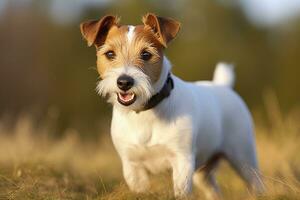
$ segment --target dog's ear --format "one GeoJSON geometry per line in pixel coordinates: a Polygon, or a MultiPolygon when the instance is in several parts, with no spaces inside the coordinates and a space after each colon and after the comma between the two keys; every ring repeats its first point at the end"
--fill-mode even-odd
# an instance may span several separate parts
{"type": "Polygon", "coordinates": [[[169,18],[159,17],[152,13],[149,13],[145,15],[142,20],[145,26],[149,26],[158,38],[159,42],[165,47],[167,47],[167,44],[176,37],[176,36],[180,29],[180,23],[173,19],[169,18]]]}
{"type": "Polygon", "coordinates": [[[109,15],[107,15],[105,16],[99,20],[92,20],[81,23],[80,26],[81,33],[88,43],[88,46],[92,46],[93,44],[97,47],[101,46],[104,42],[109,31],[111,27],[115,25],[118,26],[118,23],[119,19],[115,16],[109,15]]]}

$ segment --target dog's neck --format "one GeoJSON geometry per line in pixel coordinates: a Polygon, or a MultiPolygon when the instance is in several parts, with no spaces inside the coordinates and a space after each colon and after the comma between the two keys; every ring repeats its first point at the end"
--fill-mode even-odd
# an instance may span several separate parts
{"type": "Polygon", "coordinates": [[[164,55],[162,69],[161,74],[159,80],[155,83],[153,87],[154,87],[155,94],[153,95],[142,109],[138,111],[136,111],[137,113],[151,109],[158,105],[158,104],[170,95],[171,91],[174,87],[174,83],[172,78],[171,75],[171,65],[168,59],[164,55]]]}
{"type": "Polygon", "coordinates": [[[143,111],[146,111],[156,107],[160,102],[169,97],[173,88],[174,88],[174,83],[172,77],[171,68],[172,68],[171,64],[167,58],[165,55],[163,58],[163,62],[161,71],[159,79],[153,85],[153,94],[152,96],[146,104],[141,108],[137,110],[131,110],[123,109],[123,107],[115,107],[123,111],[125,111],[125,113],[133,113],[137,114],[139,113],[143,113],[143,111]]]}
{"type": "Polygon", "coordinates": [[[154,94],[158,93],[162,89],[164,85],[167,80],[169,72],[170,73],[171,73],[171,69],[172,67],[170,62],[166,56],[164,56],[163,59],[162,69],[160,77],[156,83],[155,82],[153,86],[154,92],[154,94]]]}
{"type": "Polygon", "coordinates": [[[164,84],[162,88],[159,92],[152,96],[143,108],[142,110],[136,112],[138,112],[145,111],[153,108],[159,104],[162,101],[169,96],[171,92],[174,87],[174,83],[170,73],[169,72],[167,79],[164,84]]]}

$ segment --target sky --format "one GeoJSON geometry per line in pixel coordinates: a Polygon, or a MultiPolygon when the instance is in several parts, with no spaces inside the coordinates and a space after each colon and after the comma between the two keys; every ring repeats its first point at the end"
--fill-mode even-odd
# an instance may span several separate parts
{"type": "Polygon", "coordinates": [[[112,1],[108,0],[52,0],[52,5],[50,9],[50,14],[52,18],[56,21],[60,23],[63,23],[70,22],[77,18],[81,16],[82,13],[86,7],[93,6],[98,6],[100,7],[110,3],[112,1]]]}
{"type": "MultiPolygon", "coordinates": [[[[274,26],[282,24],[289,21],[291,19],[296,16],[300,16],[300,0],[235,0],[230,1],[232,2],[236,2],[243,10],[251,22],[259,26],[274,26]]],[[[49,11],[50,16],[57,22],[64,23],[72,22],[74,20],[79,17],[84,9],[89,6],[104,6],[114,0],[51,0],[49,11]]],[[[31,0],[0,0],[0,14],[1,14],[9,2],[12,2],[19,6],[25,5],[31,2],[31,0]]],[[[231,0],[227,0],[223,0],[223,2],[229,1],[231,0]]]]}
{"type": "Polygon", "coordinates": [[[300,0],[239,0],[239,2],[241,6],[250,20],[256,24],[261,25],[272,26],[284,23],[288,21],[295,16],[300,16],[300,0]]]}

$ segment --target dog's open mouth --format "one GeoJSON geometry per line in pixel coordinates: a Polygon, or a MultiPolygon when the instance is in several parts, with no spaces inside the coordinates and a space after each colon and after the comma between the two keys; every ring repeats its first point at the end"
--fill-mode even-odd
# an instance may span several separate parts
{"type": "Polygon", "coordinates": [[[126,106],[128,106],[134,103],[136,99],[136,95],[134,93],[130,92],[121,92],[117,93],[118,98],[118,102],[123,105],[126,106]]]}

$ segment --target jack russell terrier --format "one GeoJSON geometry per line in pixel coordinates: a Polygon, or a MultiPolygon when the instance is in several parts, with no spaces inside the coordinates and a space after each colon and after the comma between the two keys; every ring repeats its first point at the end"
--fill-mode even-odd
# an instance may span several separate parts
{"type": "Polygon", "coordinates": [[[220,193],[214,177],[214,171],[220,158],[225,158],[245,181],[251,190],[260,191],[263,185],[259,176],[251,116],[244,102],[232,89],[234,78],[234,73],[230,65],[223,63],[218,64],[212,81],[185,82],[171,73],[171,64],[163,53],[167,46],[176,36],[180,28],[180,23],[172,19],[160,17],[148,12],[142,19],[143,25],[120,25],[117,17],[108,15],[99,20],[86,21],[80,25],[82,35],[87,41],[89,46],[95,45],[97,52],[97,69],[102,80],[97,84],[97,90],[100,95],[107,97],[109,102],[113,104],[113,114],[111,126],[111,132],[113,143],[121,159],[124,177],[129,188],[135,192],[147,192],[150,186],[148,173],[157,173],[167,169],[172,169],[174,193],[176,197],[184,197],[191,191],[193,179],[196,186],[202,187],[206,196],[214,199],[219,197],[220,193]]]}

